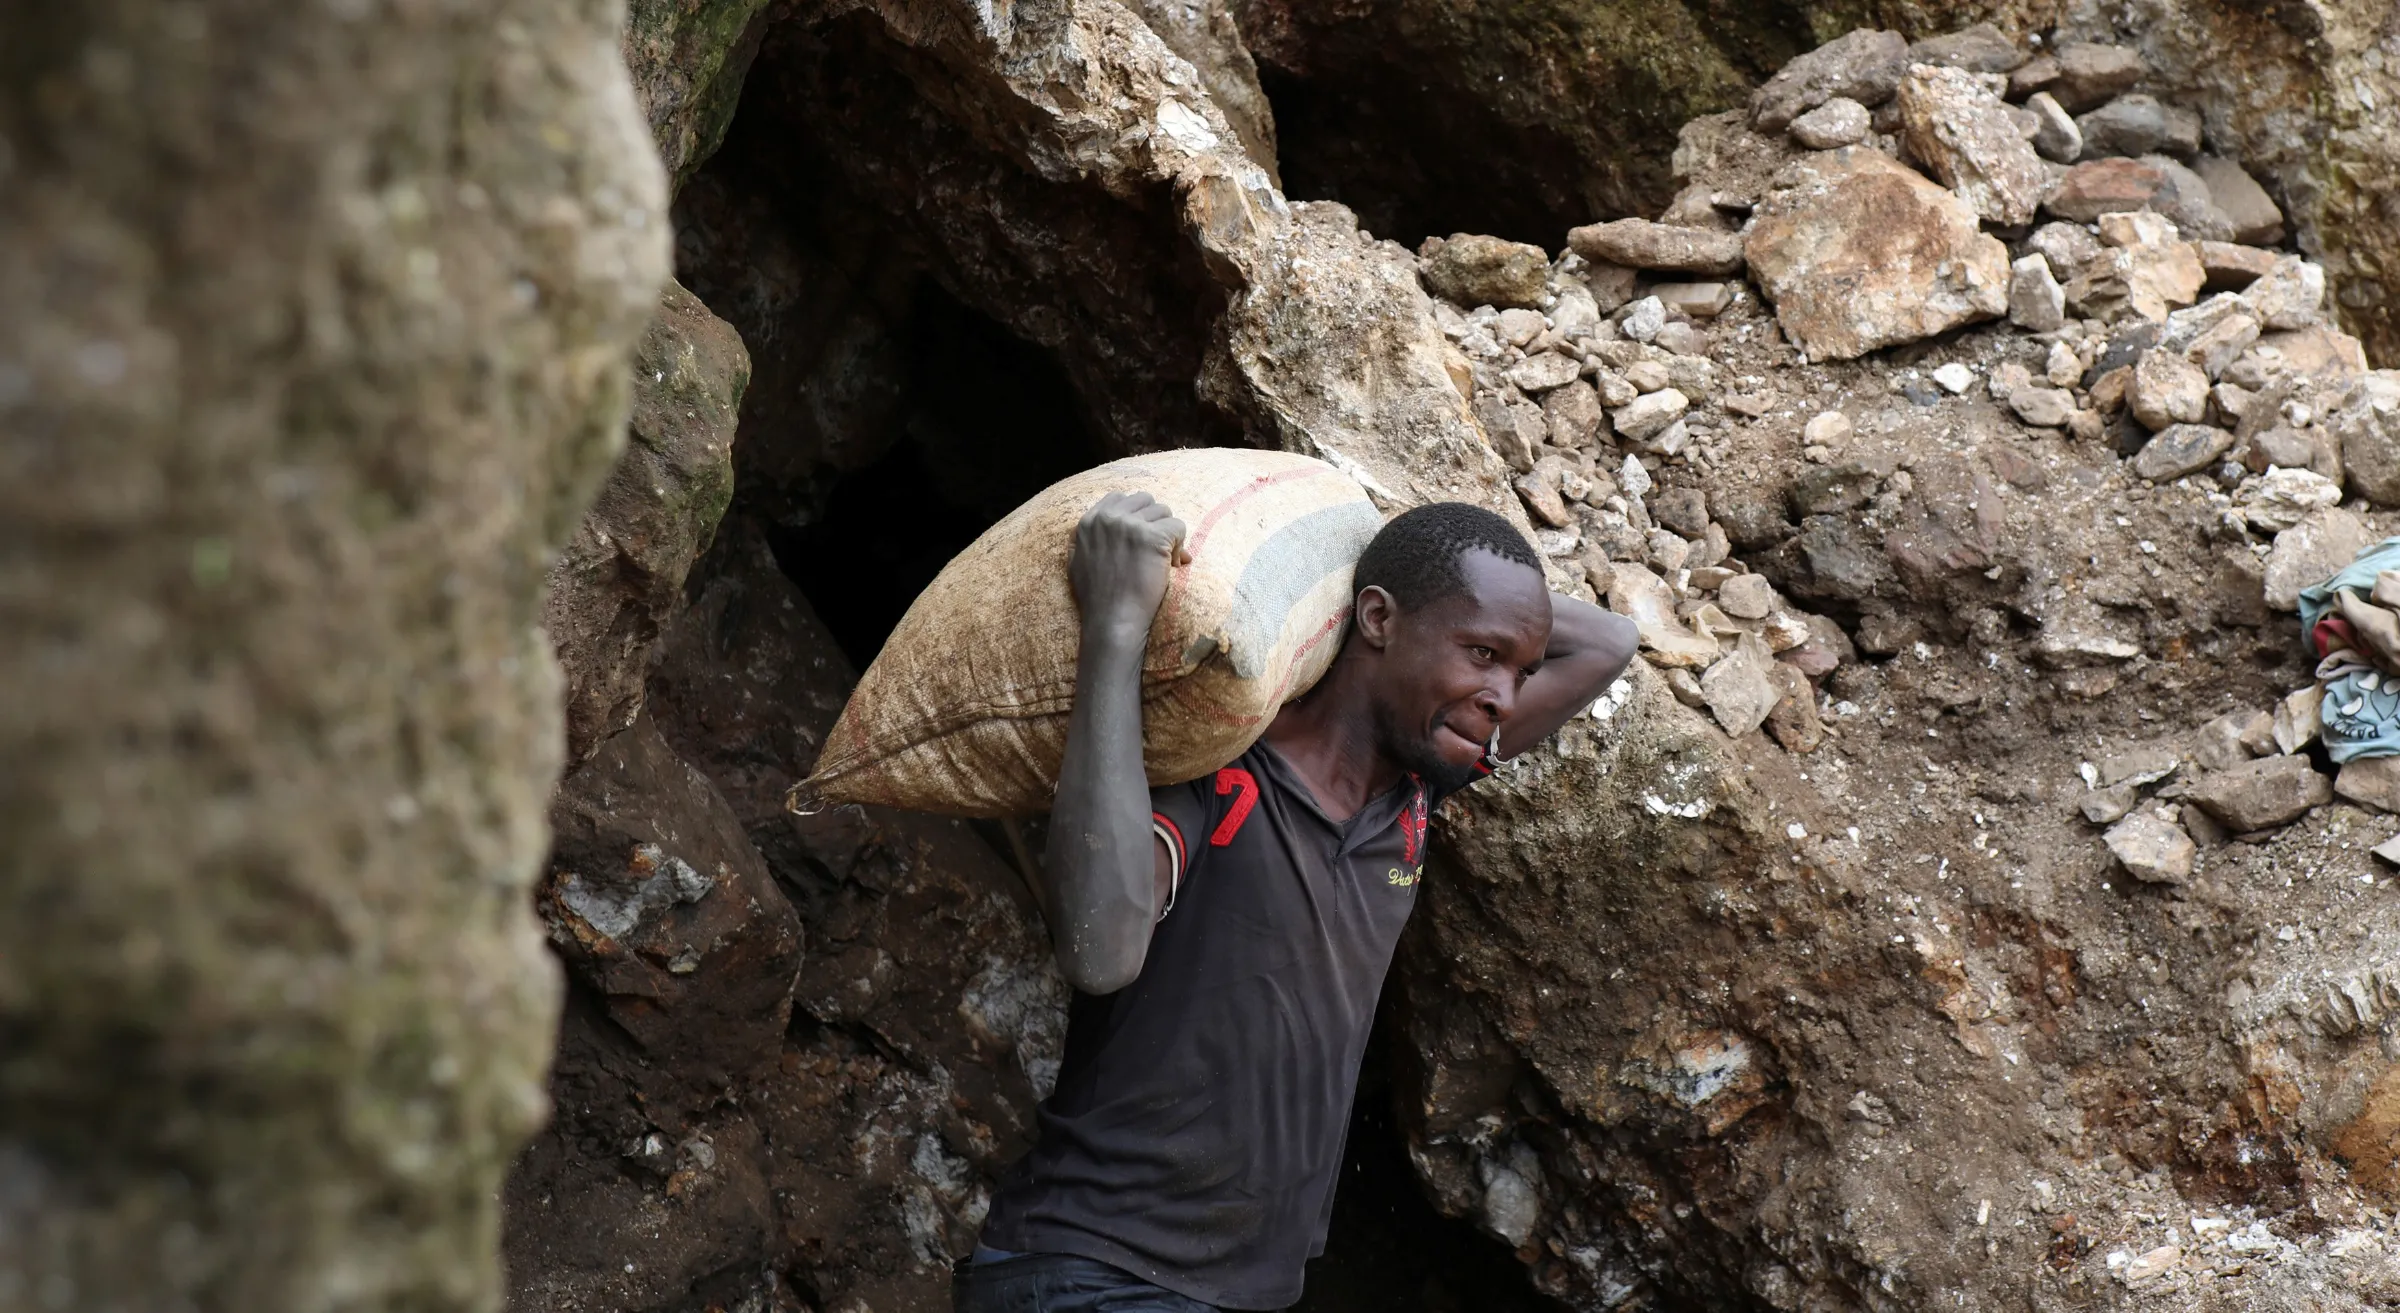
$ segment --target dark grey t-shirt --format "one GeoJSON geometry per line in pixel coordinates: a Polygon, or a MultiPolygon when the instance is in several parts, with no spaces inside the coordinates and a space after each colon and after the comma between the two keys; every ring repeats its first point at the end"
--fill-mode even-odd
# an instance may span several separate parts
{"type": "Polygon", "coordinates": [[[1291,767],[1262,742],[1214,777],[1152,791],[1156,828],[1183,861],[1180,894],[1155,932],[1140,978],[1116,995],[1075,996],[1059,1085],[1039,1111],[1039,1143],[1004,1179],[985,1224],[982,1243],[999,1250],[1072,1254],[1111,1264],[1179,1294],[1232,1309],[1280,1309],[1300,1297],[1305,1262],[1322,1250],[1359,1067],[1382,983],[1416,895],[1423,862],[1428,793],[1410,777],[1342,824],[1326,816],[1291,767]]]}

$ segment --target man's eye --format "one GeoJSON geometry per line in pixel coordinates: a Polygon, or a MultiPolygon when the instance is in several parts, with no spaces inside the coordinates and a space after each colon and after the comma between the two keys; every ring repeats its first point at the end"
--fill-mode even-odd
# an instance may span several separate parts
{"type": "Polygon", "coordinates": [[[1478,659],[1487,661],[1496,659],[1496,652],[1489,647],[1477,645],[1470,648],[1471,653],[1478,659]]]}

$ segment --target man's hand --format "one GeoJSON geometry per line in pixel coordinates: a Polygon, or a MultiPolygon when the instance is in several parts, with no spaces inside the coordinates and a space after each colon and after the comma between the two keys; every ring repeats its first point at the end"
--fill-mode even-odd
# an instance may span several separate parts
{"type": "Polygon", "coordinates": [[[1069,577],[1082,617],[1076,688],[1044,862],[1053,945],[1062,973],[1073,987],[1088,994],[1110,994],[1132,982],[1141,971],[1160,903],[1158,847],[1153,837],[1142,741],[1140,675],[1149,632],[1186,529],[1147,493],[1109,493],[1085,515],[1077,529],[1069,577]]]}
{"type": "Polygon", "coordinates": [[[1164,596],[1171,566],[1179,554],[1186,527],[1149,493],[1109,493],[1088,511],[1077,528],[1069,576],[1087,639],[1104,630],[1103,637],[1118,641],[1144,637],[1164,596]]]}

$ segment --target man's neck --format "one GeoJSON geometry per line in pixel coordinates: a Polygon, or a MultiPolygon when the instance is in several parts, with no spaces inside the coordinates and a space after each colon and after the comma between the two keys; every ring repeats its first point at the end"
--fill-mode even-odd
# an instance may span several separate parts
{"type": "Polygon", "coordinates": [[[1373,713],[1361,680],[1346,677],[1353,671],[1338,658],[1334,668],[1304,697],[1283,707],[1268,729],[1264,739],[1299,773],[1325,814],[1343,821],[1358,813],[1372,799],[1393,788],[1403,773],[1399,764],[1388,759],[1377,748],[1373,713]]]}

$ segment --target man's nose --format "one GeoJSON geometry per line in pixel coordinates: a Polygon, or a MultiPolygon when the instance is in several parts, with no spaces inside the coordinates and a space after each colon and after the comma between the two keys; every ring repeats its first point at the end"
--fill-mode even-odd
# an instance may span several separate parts
{"type": "Polygon", "coordinates": [[[1495,724],[1502,722],[1513,712],[1517,693],[1513,681],[1500,681],[1485,686],[1476,698],[1476,706],[1495,724]]]}

